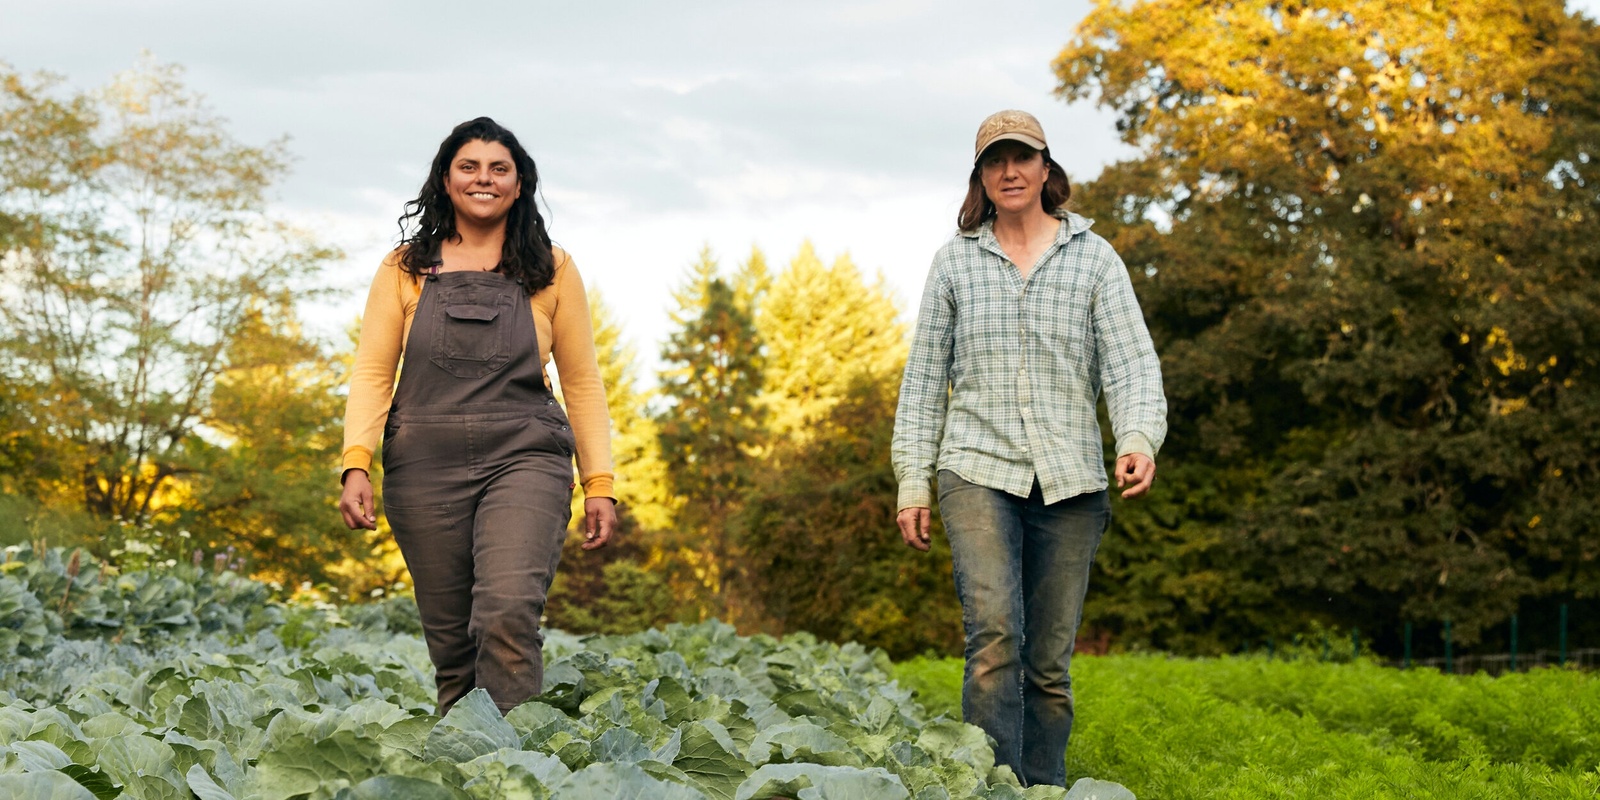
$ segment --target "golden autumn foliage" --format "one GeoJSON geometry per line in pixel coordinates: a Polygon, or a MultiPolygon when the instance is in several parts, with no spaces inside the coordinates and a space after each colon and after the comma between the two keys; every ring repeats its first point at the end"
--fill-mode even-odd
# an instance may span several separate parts
{"type": "Polygon", "coordinates": [[[1054,64],[1064,99],[1091,99],[1116,113],[1123,140],[1139,150],[1080,189],[1081,205],[1128,263],[1163,361],[1172,408],[1162,492],[1122,517],[1127,536],[1109,538],[1101,557],[1110,593],[1090,609],[1089,623],[1156,646],[1216,649],[1298,629],[1310,619],[1374,632],[1378,646],[1396,650],[1403,621],[1433,626],[1453,618],[1458,641],[1500,636],[1510,614],[1549,621],[1556,603],[1600,597],[1600,443],[1592,420],[1600,415],[1600,239],[1594,235],[1600,193],[1600,31],[1553,0],[1265,2],[1099,2],[1054,64]]]}

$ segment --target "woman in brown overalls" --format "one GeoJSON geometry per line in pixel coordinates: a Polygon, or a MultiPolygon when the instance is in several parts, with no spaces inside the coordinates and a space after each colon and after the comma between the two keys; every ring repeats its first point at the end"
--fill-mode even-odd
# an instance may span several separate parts
{"type": "Polygon", "coordinates": [[[569,256],[553,246],[536,206],[537,174],[534,163],[511,133],[486,117],[458,125],[441,146],[421,193],[401,218],[403,243],[378,269],[364,314],[347,405],[341,512],[349,528],[376,529],[376,516],[368,468],[381,430],[385,473],[385,513],[410,571],[436,677],[441,715],[475,687],[484,687],[503,713],[542,691],[541,617],[569,519],[574,454],[585,493],[585,550],[604,546],[615,525],[608,419],[583,284],[569,256]],[[572,421],[557,403],[545,378],[543,365],[554,355],[572,421]]]}

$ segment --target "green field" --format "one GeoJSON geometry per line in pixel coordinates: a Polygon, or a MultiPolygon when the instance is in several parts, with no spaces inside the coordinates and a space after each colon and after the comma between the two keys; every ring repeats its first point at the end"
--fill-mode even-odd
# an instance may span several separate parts
{"type": "Polygon", "coordinates": [[[443,718],[434,717],[431,672],[413,606],[405,597],[361,606],[286,606],[269,601],[265,587],[227,572],[211,573],[186,565],[120,575],[57,550],[12,551],[0,574],[0,797],[36,800],[178,799],[220,800],[506,798],[661,798],[665,800],[799,798],[804,800],[1115,797],[1049,787],[1021,790],[1008,769],[996,768],[984,734],[972,726],[928,714],[887,676],[892,666],[882,652],[819,642],[809,635],[743,637],[716,621],[606,638],[549,634],[544,694],[502,718],[486,694],[474,691],[443,718]]]}
{"type": "MultiPolygon", "coordinates": [[[[1351,664],[1270,661],[1260,658],[1182,659],[1157,656],[1076,657],[1073,666],[1077,719],[1068,759],[1069,776],[1088,775],[1122,783],[1140,797],[1179,800],[1191,798],[1594,798],[1600,793],[1600,682],[1591,674],[1550,669],[1501,677],[1450,677],[1431,670],[1400,671],[1363,662],[1351,664]]],[[[894,674],[931,711],[959,717],[961,666],[959,659],[918,659],[895,666],[894,674]]]]}
{"type": "Polygon", "coordinates": [[[0,568],[0,797],[44,800],[374,798],[673,798],[845,800],[856,798],[1128,798],[1120,783],[1142,798],[1574,798],[1600,795],[1600,681],[1584,673],[1549,670],[1494,679],[1447,677],[1431,671],[1249,659],[1192,660],[1150,656],[1080,657],[1075,663],[1078,722],[1067,764],[1075,789],[1019,788],[1008,770],[995,768],[984,735],[959,720],[960,660],[923,658],[893,665],[881,652],[797,637],[742,636],[716,622],[610,637],[577,637],[552,631],[547,644],[546,694],[503,717],[477,692],[441,719],[432,714],[431,673],[412,604],[405,597],[359,606],[281,604],[258,582],[183,565],[125,574],[43,548],[12,550],[0,568]]]}

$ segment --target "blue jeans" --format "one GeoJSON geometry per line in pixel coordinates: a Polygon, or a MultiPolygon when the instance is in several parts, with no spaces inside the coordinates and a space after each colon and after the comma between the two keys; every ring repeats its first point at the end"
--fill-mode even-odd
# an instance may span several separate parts
{"type": "Polygon", "coordinates": [[[1044,784],[1065,785],[1065,754],[1073,720],[1073,701],[1069,667],[1095,552],[1111,517],[1108,493],[1103,490],[1045,505],[1038,483],[1026,499],[968,482],[948,470],[938,472],[940,514],[952,548],[956,586],[963,611],[966,656],[961,706],[965,720],[980,727],[995,740],[996,763],[1009,765],[1025,786],[1044,784]]]}

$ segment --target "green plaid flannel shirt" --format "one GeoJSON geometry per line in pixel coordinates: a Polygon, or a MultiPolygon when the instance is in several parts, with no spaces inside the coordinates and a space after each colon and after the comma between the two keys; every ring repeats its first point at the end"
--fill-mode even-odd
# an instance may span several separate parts
{"type": "Polygon", "coordinates": [[[1134,452],[1154,457],[1166,434],[1166,405],[1158,360],[1123,261],[1103,238],[1088,231],[1093,220],[1062,211],[1060,232],[1024,281],[996,241],[990,222],[971,234],[960,233],[938,252],[930,269],[901,386],[891,453],[899,487],[898,508],[931,507],[930,485],[936,469],[948,469],[973,483],[1025,498],[1037,477],[1047,504],[1108,487],[1096,402],[1104,387],[1119,457],[1134,452]]]}

